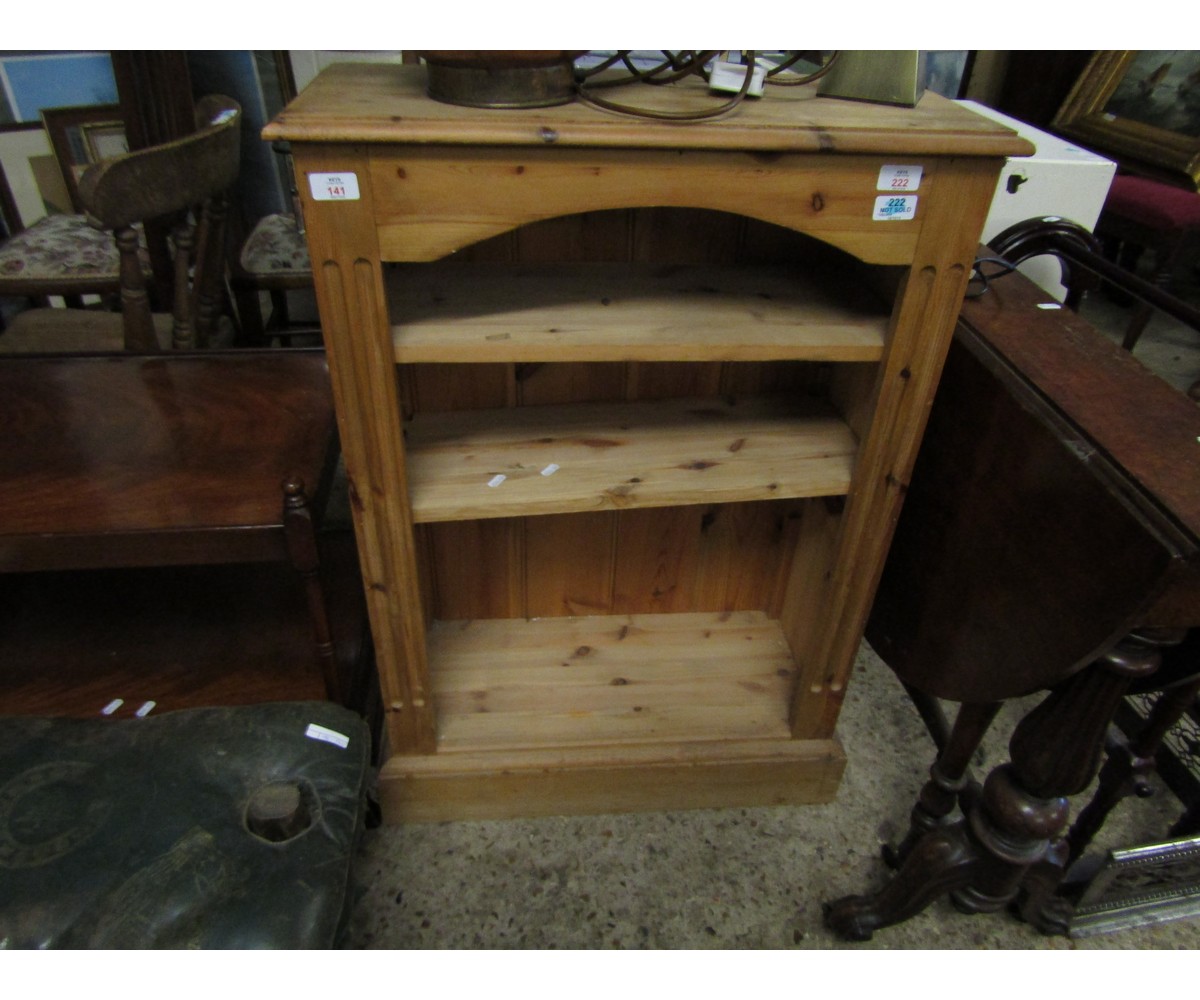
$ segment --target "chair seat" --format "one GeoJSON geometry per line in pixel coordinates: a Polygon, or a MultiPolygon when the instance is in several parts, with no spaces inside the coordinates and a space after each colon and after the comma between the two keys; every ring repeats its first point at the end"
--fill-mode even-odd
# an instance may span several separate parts
{"type": "MultiPolygon", "coordinates": [[[[83,215],[54,214],[44,217],[0,245],[0,291],[12,287],[18,294],[30,294],[36,285],[46,285],[46,295],[119,288],[119,256],[111,232],[92,227],[83,215]]],[[[142,247],[143,272],[150,276],[149,256],[142,247]]]]}
{"type": "Polygon", "coordinates": [[[243,245],[239,259],[239,265],[246,275],[256,279],[293,277],[311,280],[311,263],[304,234],[299,233],[295,215],[279,213],[270,215],[260,219],[243,245]]]}
{"type": "MultiPolygon", "coordinates": [[[[125,350],[123,317],[120,313],[89,309],[36,308],[19,313],[9,324],[8,329],[0,334],[0,354],[75,354],[121,352],[125,350]]],[[[152,316],[156,336],[161,349],[168,350],[173,347],[173,316],[157,313],[152,316]]],[[[220,316],[210,347],[230,347],[235,340],[236,332],[229,318],[220,316]]]]}
{"type": "Polygon", "coordinates": [[[1200,227],[1200,194],[1146,178],[1129,175],[1119,175],[1114,178],[1104,206],[1105,213],[1111,213],[1157,231],[1183,230],[1200,227]]]}

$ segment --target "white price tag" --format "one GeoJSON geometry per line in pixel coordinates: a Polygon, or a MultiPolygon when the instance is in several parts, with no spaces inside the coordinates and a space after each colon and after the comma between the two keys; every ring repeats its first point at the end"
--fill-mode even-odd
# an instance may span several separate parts
{"type": "Polygon", "coordinates": [[[308,175],[310,189],[313,199],[317,201],[350,200],[359,200],[360,196],[356,173],[351,172],[345,173],[313,173],[308,175]]]}
{"type": "Polygon", "coordinates": [[[305,735],[309,738],[329,743],[344,749],[349,745],[349,737],[326,727],[316,724],[310,724],[306,730],[305,735]]]}
{"type": "Polygon", "coordinates": [[[876,197],[872,218],[877,221],[910,220],[914,218],[918,199],[917,195],[888,195],[876,197]]]}
{"type": "MultiPolygon", "coordinates": [[[[709,86],[711,90],[736,94],[740,92],[746,78],[747,66],[722,61],[714,64],[710,73],[709,86]]],[[[747,92],[748,96],[762,97],[766,71],[764,67],[755,65],[747,92]]]]}
{"type": "Polygon", "coordinates": [[[877,182],[877,190],[885,191],[906,192],[916,191],[919,187],[923,173],[923,167],[919,165],[885,165],[881,167],[877,182]]]}

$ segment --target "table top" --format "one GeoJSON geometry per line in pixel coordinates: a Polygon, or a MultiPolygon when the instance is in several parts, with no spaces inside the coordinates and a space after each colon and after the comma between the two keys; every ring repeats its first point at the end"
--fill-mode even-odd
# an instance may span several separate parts
{"type": "MultiPolygon", "coordinates": [[[[721,118],[689,122],[651,120],[610,112],[579,102],[539,109],[479,109],[438,102],[426,96],[424,66],[341,62],[326,68],[263,132],[264,139],[300,142],[372,142],[693,149],[922,155],[1025,156],[1035,148],[1010,129],[930,92],[913,108],[813,96],[809,87],[769,87],[763,99],[745,99],[734,112],[721,118]]],[[[641,85],[604,90],[606,98],[660,110],[710,109],[718,101],[698,78],[663,87],[641,85]]]]}
{"type": "Polygon", "coordinates": [[[0,549],[24,536],[80,536],[281,527],[284,478],[300,476],[310,491],[318,489],[334,435],[333,405],[324,353],[318,350],[273,350],[180,354],[18,358],[0,359],[0,549]]]}
{"type": "Polygon", "coordinates": [[[1200,615],[1200,407],[1018,272],[991,281],[987,293],[965,301],[871,614],[868,640],[903,681],[928,694],[953,701],[987,702],[1025,695],[1054,685],[1095,660],[1134,627],[1193,628],[1200,615]]]}
{"type": "Polygon", "coordinates": [[[1097,451],[1172,520],[1196,544],[1200,544],[1200,406],[1144,367],[1139,361],[1067,309],[1038,308],[1054,300],[1018,273],[992,282],[987,294],[965,301],[960,318],[1006,360],[1045,399],[1095,444],[1097,451]]]}

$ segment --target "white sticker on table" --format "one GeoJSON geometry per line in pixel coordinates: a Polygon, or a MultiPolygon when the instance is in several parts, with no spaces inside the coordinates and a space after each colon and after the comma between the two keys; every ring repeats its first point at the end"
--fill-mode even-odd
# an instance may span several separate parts
{"type": "Polygon", "coordinates": [[[918,197],[914,195],[889,195],[876,198],[872,218],[877,221],[910,220],[914,218],[918,201],[918,197]]]}
{"type": "Polygon", "coordinates": [[[881,167],[877,182],[877,190],[900,192],[909,192],[916,191],[919,187],[923,173],[923,167],[919,165],[885,165],[881,167]]]}
{"type": "Polygon", "coordinates": [[[319,201],[350,200],[359,200],[360,196],[358,182],[356,174],[352,172],[342,173],[310,173],[308,176],[311,194],[314,200],[319,201]]]}

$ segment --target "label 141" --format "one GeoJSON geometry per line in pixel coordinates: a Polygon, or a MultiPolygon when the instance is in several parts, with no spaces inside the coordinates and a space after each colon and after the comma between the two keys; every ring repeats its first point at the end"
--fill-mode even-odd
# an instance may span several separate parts
{"type": "Polygon", "coordinates": [[[308,175],[310,189],[313,199],[317,201],[350,200],[358,200],[360,196],[358,183],[356,174],[352,172],[344,173],[313,173],[308,175]]]}

